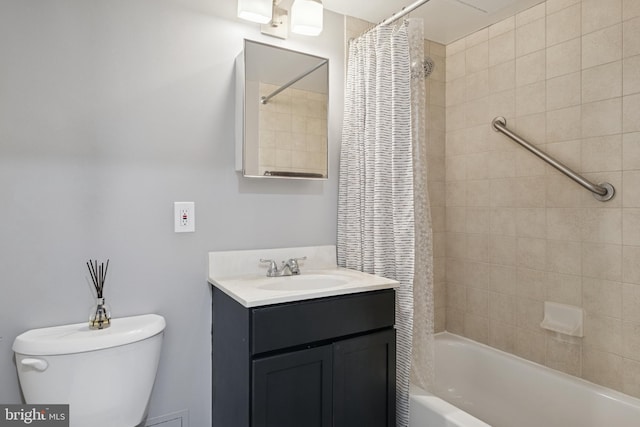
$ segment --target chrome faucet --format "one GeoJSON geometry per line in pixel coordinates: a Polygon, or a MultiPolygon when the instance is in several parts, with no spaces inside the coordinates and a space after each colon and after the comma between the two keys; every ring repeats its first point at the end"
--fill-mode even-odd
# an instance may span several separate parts
{"type": "Polygon", "coordinates": [[[292,258],[286,261],[283,261],[279,269],[275,261],[276,260],[266,259],[260,259],[260,262],[269,263],[269,267],[267,270],[267,277],[276,277],[298,275],[300,274],[300,271],[298,261],[306,260],[306,256],[299,258],[292,258]]]}

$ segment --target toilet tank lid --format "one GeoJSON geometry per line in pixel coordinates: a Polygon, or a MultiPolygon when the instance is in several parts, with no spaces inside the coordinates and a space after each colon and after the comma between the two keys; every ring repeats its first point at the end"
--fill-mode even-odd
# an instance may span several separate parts
{"type": "Polygon", "coordinates": [[[136,316],[111,319],[111,327],[100,330],[93,330],[88,327],[88,322],[29,330],[16,338],[12,348],[15,353],[26,355],[57,355],[78,353],[98,350],[128,344],[146,339],[162,332],[166,325],[164,317],[156,314],[148,314],[136,316]]]}

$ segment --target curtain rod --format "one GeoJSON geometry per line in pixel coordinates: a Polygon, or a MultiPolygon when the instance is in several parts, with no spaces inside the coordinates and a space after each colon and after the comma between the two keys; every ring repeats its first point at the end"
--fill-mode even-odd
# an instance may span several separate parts
{"type": "Polygon", "coordinates": [[[404,7],[401,11],[397,12],[377,25],[375,27],[381,26],[388,25],[392,23],[421,6],[425,4],[431,0],[418,0],[408,6],[404,7]]]}

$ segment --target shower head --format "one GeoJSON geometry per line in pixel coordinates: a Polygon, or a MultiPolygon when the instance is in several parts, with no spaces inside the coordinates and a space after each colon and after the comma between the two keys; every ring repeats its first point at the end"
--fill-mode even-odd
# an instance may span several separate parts
{"type": "Polygon", "coordinates": [[[427,78],[433,71],[435,67],[435,62],[429,57],[427,55],[421,63],[412,63],[412,77],[417,78],[427,78]]]}

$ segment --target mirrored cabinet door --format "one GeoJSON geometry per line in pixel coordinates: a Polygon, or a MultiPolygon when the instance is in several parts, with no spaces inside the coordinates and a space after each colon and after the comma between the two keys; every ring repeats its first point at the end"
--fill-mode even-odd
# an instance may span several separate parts
{"type": "Polygon", "coordinates": [[[328,66],[328,59],[248,40],[245,40],[244,49],[236,61],[237,83],[237,144],[242,144],[237,149],[237,169],[242,171],[244,176],[256,177],[307,179],[328,179],[328,173],[328,66]]]}

